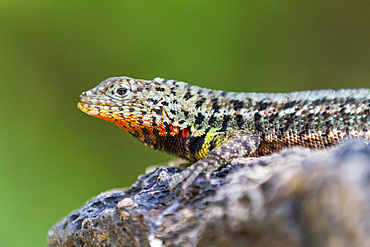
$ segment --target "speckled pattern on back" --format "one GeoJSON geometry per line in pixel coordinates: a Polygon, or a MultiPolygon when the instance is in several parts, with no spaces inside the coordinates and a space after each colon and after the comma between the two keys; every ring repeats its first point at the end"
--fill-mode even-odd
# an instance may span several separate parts
{"type": "Polygon", "coordinates": [[[151,147],[196,162],[172,179],[171,189],[181,182],[184,191],[201,172],[206,171],[207,179],[217,169],[227,164],[228,159],[238,157],[257,157],[280,151],[283,147],[299,146],[317,149],[327,148],[336,144],[345,138],[362,138],[370,140],[370,89],[352,89],[307,91],[287,93],[240,93],[219,91],[189,85],[183,82],[158,78],[151,80],[134,79],[129,77],[112,77],[102,82],[94,88],[81,94],[78,107],[87,114],[110,121],[151,147]]]}

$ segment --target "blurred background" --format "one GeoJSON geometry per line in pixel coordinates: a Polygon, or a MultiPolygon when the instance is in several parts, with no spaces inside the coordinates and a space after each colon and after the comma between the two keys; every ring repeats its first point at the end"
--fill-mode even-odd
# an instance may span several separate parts
{"type": "Polygon", "coordinates": [[[200,86],[231,91],[247,91],[282,92],[323,88],[370,87],[370,1],[364,1],[246,1],[160,1],[80,1],[62,0],[50,1],[0,0],[0,99],[1,103],[0,140],[0,246],[45,246],[48,229],[71,211],[79,207],[91,197],[109,189],[130,186],[146,167],[170,161],[172,157],[146,147],[113,124],[89,116],[79,111],[76,106],[79,94],[93,87],[108,77],[125,75],[137,78],[152,79],[157,76],[185,81],[200,86]]]}

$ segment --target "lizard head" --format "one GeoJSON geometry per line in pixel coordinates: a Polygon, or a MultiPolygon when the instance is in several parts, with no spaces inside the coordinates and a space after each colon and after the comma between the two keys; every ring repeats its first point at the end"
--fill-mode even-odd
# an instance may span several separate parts
{"type": "Polygon", "coordinates": [[[189,158],[188,154],[185,154],[185,144],[188,138],[189,132],[189,126],[184,113],[176,103],[176,93],[180,87],[186,87],[187,83],[172,81],[168,81],[158,78],[151,81],[138,79],[134,79],[129,77],[112,77],[102,82],[95,87],[81,94],[78,103],[78,108],[89,115],[103,119],[111,122],[123,129],[130,134],[151,147],[185,158],[189,158]]]}

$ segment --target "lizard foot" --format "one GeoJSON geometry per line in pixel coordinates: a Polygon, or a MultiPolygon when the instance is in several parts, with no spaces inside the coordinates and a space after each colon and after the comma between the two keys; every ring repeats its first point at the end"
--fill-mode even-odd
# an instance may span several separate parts
{"type": "Polygon", "coordinates": [[[173,176],[169,183],[169,189],[172,190],[179,184],[181,183],[182,192],[185,197],[188,188],[201,173],[205,171],[205,176],[207,181],[209,181],[212,174],[220,168],[224,166],[234,158],[246,157],[255,152],[259,144],[259,138],[256,136],[246,131],[240,130],[232,133],[230,137],[219,146],[214,149],[206,155],[203,159],[199,160],[186,169],[180,173],[173,176]]]}
{"type": "Polygon", "coordinates": [[[187,189],[189,188],[194,181],[202,172],[206,172],[206,179],[208,183],[210,180],[211,175],[223,165],[218,163],[214,162],[211,163],[204,160],[199,160],[186,169],[180,173],[173,175],[169,183],[169,189],[172,190],[178,185],[181,184],[181,187],[183,195],[186,196],[187,189]]]}

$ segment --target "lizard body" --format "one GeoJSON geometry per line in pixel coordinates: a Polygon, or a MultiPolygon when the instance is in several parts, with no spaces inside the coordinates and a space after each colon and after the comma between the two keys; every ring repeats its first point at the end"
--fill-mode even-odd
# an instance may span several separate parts
{"type": "Polygon", "coordinates": [[[207,180],[213,172],[225,165],[231,158],[244,157],[258,157],[280,151],[283,147],[299,146],[317,149],[323,149],[334,145],[346,138],[363,138],[370,141],[370,89],[352,89],[307,91],[287,93],[239,93],[214,90],[188,85],[187,83],[159,78],[152,80],[133,79],[129,77],[112,77],[102,82],[94,88],[81,94],[78,105],[79,109],[90,115],[110,121],[151,147],[194,162],[191,166],[173,178],[170,184],[171,189],[181,182],[184,191],[201,172],[205,171],[207,180]]]}

